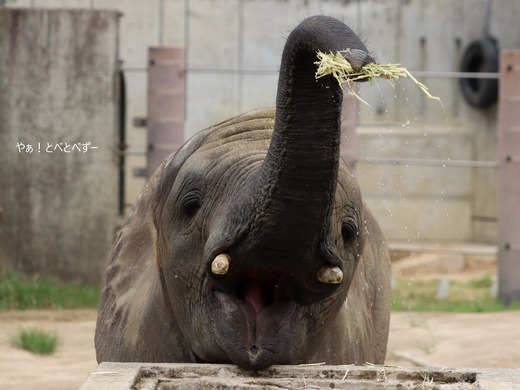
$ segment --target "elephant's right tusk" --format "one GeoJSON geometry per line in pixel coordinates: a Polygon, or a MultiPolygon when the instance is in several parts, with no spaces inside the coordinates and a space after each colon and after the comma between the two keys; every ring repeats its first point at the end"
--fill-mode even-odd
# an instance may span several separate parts
{"type": "Polygon", "coordinates": [[[321,267],[316,276],[318,281],[323,283],[332,284],[340,284],[343,278],[343,273],[339,267],[326,265],[321,267]]]}
{"type": "Polygon", "coordinates": [[[231,259],[231,257],[227,254],[220,254],[216,256],[211,265],[211,270],[213,274],[220,275],[224,275],[228,272],[231,259]]]}

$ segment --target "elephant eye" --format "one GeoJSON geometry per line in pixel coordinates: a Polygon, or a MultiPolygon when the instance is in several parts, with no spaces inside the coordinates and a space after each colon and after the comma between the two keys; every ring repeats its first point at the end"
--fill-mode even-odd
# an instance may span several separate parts
{"type": "Polygon", "coordinates": [[[351,242],[357,235],[358,231],[356,223],[352,220],[345,220],[347,221],[343,221],[342,226],[341,232],[343,240],[347,243],[351,242]]]}
{"type": "Polygon", "coordinates": [[[182,212],[183,216],[187,219],[190,219],[194,217],[200,208],[201,208],[202,204],[201,200],[197,197],[188,197],[190,198],[184,200],[182,206],[182,212]]]}

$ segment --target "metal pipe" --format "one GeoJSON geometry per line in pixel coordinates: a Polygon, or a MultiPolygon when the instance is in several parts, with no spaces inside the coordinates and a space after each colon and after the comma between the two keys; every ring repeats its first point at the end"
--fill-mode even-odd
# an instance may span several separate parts
{"type": "MultiPolygon", "coordinates": [[[[144,158],[147,154],[147,152],[143,150],[144,151],[124,151],[116,150],[115,154],[118,156],[144,156],[144,158]]],[[[173,153],[173,148],[172,151],[173,153]]]]}
{"type": "Polygon", "coordinates": [[[148,68],[146,67],[128,67],[122,66],[121,68],[123,72],[128,73],[143,73],[147,72],[148,68]]]}
{"type": "MultiPolygon", "coordinates": [[[[479,79],[499,79],[499,73],[489,72],[462,72],[440,71],[409,71],[415,78],[435,78],[458,79],[464,78],[479,79]]],[[[202,74],[206,73],[229,74],[262,75],[276,75],[280,71],[276,68],[221,68],[199,66],[195,67],[186,68],[186,72],[202,74]]],[[[143,72],[147,71],[147,68],[141,67],[123,67],[124,72],[143,72]]]]}
{"type": "MultiPolygon", "coordinates": [[[[383,165],[399,165],[418,166],[449,167],[472,168],[498,168],[498,163],[494,161],[482,161],[460,160],[444,160],[422,159],[403,159],[381,158],[359,158],[355,161],[362,164],[383,165]]],[[[146,155],[146,151],[117,151],[116,155],[138,156],[142,156],[146,155]]]]}
{"type": "MultiPolygon", "coordinates": [[[[440,71],[409,71],[415,78],[444,78],[451,79],[449,78],[459,79],[463,78],[480,79],[499,79],[499,73],[491,72],[462,72],[440,71]]],[[[224,68],[202,67],[190,67],[186,71],[196,73],[213,73],[236,74],[277,74],[279,69],[273,68],[224,68]]]]}
{"type": "MultiPolygon", "coordinates": [[[[491,72],[462,72],[440,71],[409,71],[413,76],[419,78],[455,78],[493,79],[499,79],[499,73],[491,72]]],[[[187,69],[188,72],[199,73],[213,73],[236,74],[278,74],[278,68],[223,68],[203,67],[199,66],[197,67],[191,67],[187,69]]]]}
{"type": "Polygon", "coordinates": [[[500,74],[495,72],[464,72],[442,71],[409,71],[413,76],[419,78],[454,78],[487,79],[499,79],[500,74]]]}
{"type": "Polygon", "coordinates": [[[494,245],[486,246],[450,247],[443,247],[433,244],[429,245],[425,243],[421,244],[404,244],[396,242],[387,244],[390,251],[394,251],[414,253],[426,253],[449,254],[469,255],[488,256],[496,256],[498,253],[498,247],[494,245]]]}
{"type": "Polygon", "coordinates": [[[461,160],[446,160],[424,159],[406,159],[384,158],[359,158],[357,162],[363,164],[392,165],[422,166],[458,167],[473,168],[497,168],[499,164],[495,161],[483,161],[461,160]]]}
{"type": "MultiPolygon", "coordinates": [[[[462,78],[481,79],[499,79],[499,73],[491,72],[463,72],[441,71],[409,71],[413,76],[419,78],[453,78],[458,79],[462,78]]],[[[199,73],[209,73],[250,74],[278,74],[278,68],[224,68],[202,67],[191,67],[187,69],[188,72],[199,73]]]]}
{"type": "Polygon", "coordinates": [[[223,68],[203,67],[199,66],[197,67],[191,67],[186,70],[187,72],[196,73],[207,73],[230,74],[236,74],[259,75],[273,74],[272,75],[278,74],[279,70],[276,68],[223,68]]]}

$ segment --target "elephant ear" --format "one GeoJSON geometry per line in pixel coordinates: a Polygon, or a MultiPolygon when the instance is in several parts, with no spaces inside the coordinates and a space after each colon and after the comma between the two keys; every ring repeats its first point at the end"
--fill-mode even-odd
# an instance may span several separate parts
{"type": "Polygon", "coordinates": [[[137,357],[147,357],[156,361],[165,355],[168,346],[164,344],[165,339],[171,339],[171,335],[167,335],[171,320],[162,292],[160,263],[158,258],[156,217],[165,202],[176,176],[186,159],[203,144],[208,131],[203,131],[193,138],[165,161],[148,181],[138,197],[119,233],[109,259],[106,281],[101,298],[95,338],[97,361],[130,361],[137,357]],[[154,324],[156,336],[149,340],[143,339],[143,334],[154,333],[149,324],[154,324]],[[146,333],[141,331],[146,327],[146,333]]]}

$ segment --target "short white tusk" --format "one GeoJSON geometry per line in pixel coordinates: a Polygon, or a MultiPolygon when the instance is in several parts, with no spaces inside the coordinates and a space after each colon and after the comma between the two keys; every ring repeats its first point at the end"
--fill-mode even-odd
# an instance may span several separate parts
{"type": "Polygon", "coordinates": [[[317,274],[317,280],[320,282],[330,284],[338,284],[342,282],[343,277],[343,273],[339,267],[335,266],[330,266],[326,265],[321,267],[317,274]]]}
{"type": "Polygon", "coordinates": [[[216,256],[211,265],[211,270],[213,274],[219,275],[223,275],[227,273],[229,269],[231,258],[228,254],[220,254],[216,256]]]}

